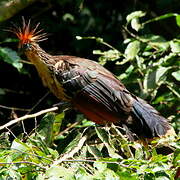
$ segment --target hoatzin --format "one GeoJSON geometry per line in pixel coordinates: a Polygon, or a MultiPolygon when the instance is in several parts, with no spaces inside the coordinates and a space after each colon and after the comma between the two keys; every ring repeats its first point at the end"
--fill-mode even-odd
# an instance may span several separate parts
{"type": "Polygon", "coordinates": [[[47,39],[47,34],[42,32],[42,30],[38,30],[39,22],[34,28],[30,27],[30,21],[26,22],[23,18],[23,26],[11,29],[12,32],[16,34],[19,40],[19,46],[24,52],[27,57],[35,66],[44,85],[48,87],[55,96],[62,101],[69,102],[78,110],[82,113],[90,120],[98,124],[107,124],[114,123],[126,127],[131,132],[139,137],[151,138],[165,135],[171,127],[166,119],[159,114],[153,107],[145,102],[145,101],[129,92],[123,84],[109,71],[99,64],[91,60],[86,59],[73,56],[63,55],[54,56],[47,53],[38,45],[38,42],[43,41],[47,39]]]}

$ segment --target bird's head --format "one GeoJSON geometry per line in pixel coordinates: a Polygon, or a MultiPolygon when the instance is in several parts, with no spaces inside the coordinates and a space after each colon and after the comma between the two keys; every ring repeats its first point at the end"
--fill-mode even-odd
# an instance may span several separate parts
{"type": "Polygon", "coordinates": [[[33,27],[31,27],[31,21],[29,20],[26,22],[23,16],[22,21],[22,27],[17,27],[15,24],[14,27],[8,30],[9,31],[13,32],[17,36],[19,40],[19,44],[18,47],[23,50],[26,51],[31,51],[33,46],[34,45],[38,42],[43,41],[47,39],[47,33],[42,33],[43,29],[38,30],[40,23],[33,27]]]}

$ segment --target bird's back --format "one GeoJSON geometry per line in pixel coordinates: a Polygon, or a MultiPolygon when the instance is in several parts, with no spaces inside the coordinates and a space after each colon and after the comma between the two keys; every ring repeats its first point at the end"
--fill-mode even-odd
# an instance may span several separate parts
{"type": "Polygon", "coordinates": [[[72,100],[73,105],[80,111],[86,115],[89,119],[99,124],[108,124],[112,123],[124,125],[139,136],[151,138],[157,136],[161,136],[165,134],[170,127],[166,119],[159,114],[154,108],[141,99],[130,93],[120,81],[110,72],[102,66],[95,62],[87,59],[77,57],[69,56],[55,56],[57,63],[61,62],[61,61],[65,63],[65,65],[60,64],[60,66],[55,65],[56,67],[54,70],[56,79],[61,83],[65,91],[64,91],[72,100]],[[64,69],[61,67],[64,66],[64,69]]]}

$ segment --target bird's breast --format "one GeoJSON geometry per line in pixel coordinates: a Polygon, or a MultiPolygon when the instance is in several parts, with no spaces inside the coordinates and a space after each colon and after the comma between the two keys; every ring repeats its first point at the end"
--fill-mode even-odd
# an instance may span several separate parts
{"type": "Polygon", "coordinates": [[[44,86],[48,87],[53,94],[58,98],[64,101],[70,101],[70,99],[64,91],[64,87],[63,89],[61,82],[57,80],[54,74],[43,61],[38,58],[39,57],[34,56],[32,57],[30,53],[28,56],[28,58],[35,66],[42,81],[44,86]]]}

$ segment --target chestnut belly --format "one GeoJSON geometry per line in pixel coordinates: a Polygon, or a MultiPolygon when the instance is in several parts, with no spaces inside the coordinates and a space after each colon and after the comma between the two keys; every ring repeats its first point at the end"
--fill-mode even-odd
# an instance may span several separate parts
{"type": "Polygon", "coordinates": [[[80,93],[74,98],[72,102],[74,106],[90,120],[98,124],[102,124],[102,125],[114,123],[117,124],[117,123],[119,124],[126,120],[127,119],[127,115],[108,109],[103,103],[99,102],[98,101],[97,99],[93,98],[89,95],[84,93],[80,93]]]}

